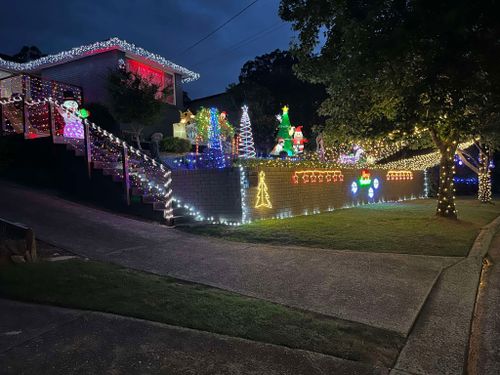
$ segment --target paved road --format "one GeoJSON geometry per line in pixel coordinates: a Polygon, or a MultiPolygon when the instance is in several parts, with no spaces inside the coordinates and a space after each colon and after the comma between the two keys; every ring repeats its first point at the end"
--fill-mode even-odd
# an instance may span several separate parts
{"type": "Polygon", "coordinates": [[[89,258],[116,263],[125,266],[214,286],[252,296],[400,332],[406,334],[409,330],[440,269],[459,260],[454,258],[369,253],[246,244],[195,236],[156,224],[137,220],[80,205],[43,193],[0,181],[0,217],[21,222],[33,227],[38,238],[89,258]]]}
{"type": "Polygon", "coordinates": [[[1,373],[6,375],[35,374],[116,374],[196,374],[200,375],[217,374],[221,375],[256,374],[280,375],[289,374],[319,375],[324,374],[353,375],[388,374],[387,369],[373,368],[361,363],[349,361],[315,353],[255,342],[113,315],[27,304],[0,299],[0,353],[1,373]]]}

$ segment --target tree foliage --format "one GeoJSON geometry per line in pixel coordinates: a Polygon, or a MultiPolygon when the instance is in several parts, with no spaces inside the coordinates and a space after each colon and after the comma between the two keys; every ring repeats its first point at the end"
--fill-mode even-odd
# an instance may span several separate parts
{"type": "Polygon", "coordinates": [[[301,33],[294,50],[299,59],[296,71],[299,76],[312,82],[326,84],[329,97],[321,104],[320,113],[328,117],[326,131],[338,137],[383,137],[395,130],[411,132],[415,126],[427,128],[442,156],[438,214],[455,217],[452,174],[453,166],[451,161],[459,141],[491,133],[486,130],[499,127],[500,101],[500,24],[497,19],[500,9],[498,2],[487,0],[472,1],[388,0],[353,1],[333,0],[281,0],[280,15],[285,20],[293,22],[293,27],[301,33]]]}
{"type": "MultiPolygon", "coordinates": [[[[158,98],[159,86],[149,82],[139,76],[125,70],[111,71],[108,77],[108,88],[112,112],[115,118],[120,122],[124,124],[129,124],[134,134],[139,148],[140,146],[140,137],[144,127],[153,125],[160,119],[165,106],[158,98]]],[[[161,93],[163,97],[166,93],[161,93]]]]}
{"type": "Polygon", "coordinates": [[[267,152],[274,146],[277,129],[279,124],[275,117],[284,105],[289,105],[291,116],[295,125],[303,125],[305,134],[310,135],[313,125],[322,124],[323,120],[315,110],[326,97],[326,93],[322,85],[314,84],[300,80],[293,72],[293,65],[298,61],[287,51],[276,50],[268,54],[263,55],[245,63],[241,70],[238,83],[230,85],[227,91],[233,98],[239,107],[244,104],[249,106],[255,143],[258,150],[267,152]]]}

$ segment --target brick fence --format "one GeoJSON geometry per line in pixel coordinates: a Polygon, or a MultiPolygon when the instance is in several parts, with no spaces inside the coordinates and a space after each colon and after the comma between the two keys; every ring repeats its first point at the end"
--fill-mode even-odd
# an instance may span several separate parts
{"type": "Polygon", "coordinates": [[[231,221],[236,222],[277,217],[284,217],[318,213],[354,205],[419,198],[425,195],[424,171],[391,171],[375,169],[366,171],[369,173],[364,180],[360,181],[362,169],[325,169],[261,167],[259,168],[245,168],[244,173],[243,185],[240,182],[240,168],[233,168],[217,170],[202,170],[174,171],[173,176],[173,188],[174,196],[193,206],[205,217],[213,217],[215,221],[231,221]],[[264,172],[263,176],[268,196],[262,183],[259,195],[259,175],[264,172]],[[243,199],[241,192],[241,187],[243,187],[243,199]]]}
{"type": "Polygon", "coordinates": [[[401,171],[369,170],[369,178],[370,182],[365,185],[360,185],[361,170],[355,169],[329,169],[287,168],[267,168],[247,169],[248,188],[246,194],[247,218],[251,220],[266,218],[294,216],[323,212],[353,205],[418,198],[424,196],[424,171],[401,171]],[[269,198],[270,205],[258,198],[259,174],[263,170],[269,198]]]}

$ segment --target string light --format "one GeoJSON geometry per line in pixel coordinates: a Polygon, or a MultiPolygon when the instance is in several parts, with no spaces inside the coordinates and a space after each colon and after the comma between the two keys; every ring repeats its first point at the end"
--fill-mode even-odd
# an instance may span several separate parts
{"type": "Polygon", "coordinates": [[[411,171],[404,170],[394,171],[392,170],[387,172],[386,176],[386,180],[390,181],[393,180],[412,180],[413,178],[413,172],[411,171]]]}
{"type": "MultiPolygon", "coordinates": [[[[422,170],[426,169],[431,168],[439,164],[441,159],[441,153],[438,151],[434,151],[423,155],[419,155],[404,159],[401,159],[386,163],[376,164],[376,167],[381,169],[408,170],[422,170]]],[[[469,147],[473,144],[473,140],[461,143],[458,146],[459,149],[465,149],[469,147]]]]}
{"type": "Polygon", "coordinates": [[[340,182],[344,181],[344,176],[340,170],[302,170],[293,172],[292,177],[292,184],[298,184],[301,182],[305,184],[310,182],[313,183],[318,182],[320,183],[327,182],[327,183],[340,181],[340,182]]]}
{"type": "Polygon", "coordinates": [[[240,121],[239,144],[238,150],[240,158],[255,158],[256,154],[255,150],[250,119],[248,113],[248,106],[244,105],[242,108],[242,116],[240,121]]]}
{"type": "MultiPolygon", "coordinates": [[[[123,171],[114,167],[120,160],[124,150],[129,160],[130,181],[131,186],[141,190],[144,196],[150,196],[154,204],[158,203],[162,209],[164,218],[173,219],[171,175],[171,171],[166,168],[144,153],[128,145],[119,138],[85,119],[80,119],[89,130],[91,146],[91,156],[95,166],[106,166],[114,175],[123,179],[123,171]]],[[[48,104],[52,104],[56,110],[54,114],[56,123],[63,122],[58,129],[64,129],[66,118],[78,118],[78,112],[62,107],[58,102],[51,98],[37,100],[23,100],[28,108],[28,118],[39,115],[41,107],[45,107],[45,110],[48,114],[48,104]],[[31,109],[37,110],[30,113],[31,109]]],[[[42,124],[38,121],[30,121],[30,127],[37,126],[42,127],[32,129],[30,134],[38,136],[50,136],[47,124],[42,124]]],[[[78,150],[82,150],[83,144],[81,139],[61,137],[61,141],[78,150]]],[[[0,104],[5,105],[20,103],[23,99],[12,98],[8,100],[0,100],[0,104]]],[[[64,134],[60,131],[55,136],[64,134]]]]}
{"type": "Polygon", "coordinates": [[[208,150],[207,155],[208,161],[213,167],[218,168],[225,168],[225,157],[222,149],[221,138],[221,134],[219,120],[216,108],[210,108],[210,125],[208,131],[208,150]]]}
{"type": "Polygon", "coordinates": [[[255,206],[255,208],[265,207],[268,208],[272,208],[272,205],[270,201],[270,197],[268,192],[268,188],[265,182],[265,172],[260,170],[259,174],[258,187],[257,198],[255,206]]]}
{"type": "Polygon", "coordinates": [[[480,151],[479,156],[478,186],[478,199],[483,203],[490,203],[492,200],[491,175],[489,159],[484,152],[480,151]]]}
{"type": "Polygon", "coordinates": [[[9,70],[20,71],[31,71],[40,69],[46,66],[75,59],[116,49],[145,58],[159,64],[163,67],[175,71],[183,76],[182,81],[184,83],[190,82],[198,79],[200,75],[170,61],[157,54],[152,53],[142,48],[119,38],[114,37],[108,40],[94,43],[73,48],[69,51],[65,51],[52,55],[45,56],[25,63],[19,63],[4,60],[0,58],[0,68],[5,68],[9,70]]]}

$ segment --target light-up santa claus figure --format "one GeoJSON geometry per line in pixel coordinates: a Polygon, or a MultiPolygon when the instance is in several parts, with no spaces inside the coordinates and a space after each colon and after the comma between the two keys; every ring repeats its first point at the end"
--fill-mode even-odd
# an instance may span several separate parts
{"type": "Polygon", "coordinates": [[[64,91],[64,99],[62,107],[68,111],[61,110],[59,111],[64,120],[65,125],[64,127],[63,134],[65,138],[82,139],[84,138],[84,127],[81,119],[78,115],[78,103],[75,99],[73,93],[70,91],[64,91]]]}
{"type": "Polygon", "coordinates": [[[294,133],[293,144],[294,150],[296,154],[299,154],[304,152],[304,143],[308,142],[308,140],[304,138],[302,131],[302,126],[298,126],[294,128],[294,133]]]}

